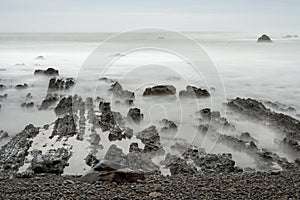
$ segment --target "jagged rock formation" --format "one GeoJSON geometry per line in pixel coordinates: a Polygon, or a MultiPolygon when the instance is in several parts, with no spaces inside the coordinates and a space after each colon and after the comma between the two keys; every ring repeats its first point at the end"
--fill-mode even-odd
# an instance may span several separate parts
{"type": "Polygon", "coordinates": [[[51,93],[64,90],[68,90],[72,87],[74,86],[75,82],[73,78],[62,79],[54,78],[56,77],[49,79],[48,89],[48,93],[51,93]]]}
{"type": "Polygon", "coordinates": [[[157,86],[146,88],[143,94],[143,96],[166,96],[170,95],[174,96],[176,93],[176,88],[174,86],[170,85],[157,85],[157,86]]]}
{"type": "Polygon", "coordinates": [[[145,143],[144,152],[164,152],[164,151],[161,145],[160,141],[160,137],[158,132],[155,126],[150,126],[137,134],[136,138],[141,140],[144,145],[145,143]]]}
{"type": "Polygon", "coordinates": [[[123,90],[123,89],[120,83],[116,82],[115,83],[111,85],[110,91],[113,93],[114,97],[122,99],[132,100],[135,99],[135,95],[134,92],[129,91],[127,90],[123,90]]]}
{"type": "Polygon", "coordinates": [[[186,89],[187,90],[183,90],[179,92],[179,97],[190,98],[199,98],[210,97],[210,95],[208,91],[204,89],[199,88],[192,86],[187,86],[186,89]]]}
{"type": "Polygon", "coordinates": [[[39,69],[38,69],[34,71],[34,75],[40,75],[53,76],[57,76],[59,75],[59,71],[54,69],[55,68],[49,68],[45,70],[39,69]]]}
{"type": "MultiPolygon", "coordinates": [[[[267,126],[285,134],[287,138],[284,140],[292,141],[292,143],[299,143],[300,139],[300,121],[289,116],[281,113],[277,113],[267,108],[260,102],[256,100],[248,98],[248,99],[237,98],[228,102],[228,107],[237,112],[240,113],[257,122],[262,123],[267,126]]],[[[293,148],[295,145],[290,146],[293,148]]]]}
{"type": "Polygon", "coordinates": [[[54,93],[55,94],[47,94],[47,96],[45,98],[42,102],[39,108],[39,110],[45,110],[50,108],[54,106],[58,101],[60,97],[58,94],[54,93]]]}
{"type": "Polygon", "coordinates": [[[77,134],[75,121],[72,114],[71,116],[68,114],[61,118],[58,118],[55,122],[54,128],[52,133],[50,137],[51,140],[54,136],[58,136],[57,140],[59,140],[64,137],[65,138],[72,137],[77,134]]]}
{"type": "MultiPolygon", "coordinates": [[[[290,169],[296,166],[292,163],[288,162],[286,158],[282,158],[275,153],[271,152],[266,149],[261,149],[254,143],[258,141],[251,137],[249,133],[242,133],[241,136],[237,137],[231,135],[227,135],[219,133],[217,128],[214,127],[215,123],[207,124],[205,122],[199,125],[198,129],[201,134],[209,136],[209,138],[215,141],[223,144],[237,151],[243,152],[247,154],[251,157],[255,159],[256,163],[258,169],[263,170],[274,170],[274,163],[276,163],[283,169],[290,169]],[[207,135],[209,127],[211,131],[209,135],[207,135]]],[[[222,117],[218,114],[213,114],[206,109],[205,110],[206,116],[213,121],[219,121],[222,117]]],[[[222,119],[227,122],[228,126],[231,126],[229,122],[228,123],[226,119],[222,119]]]]}
{"type": "Polygon", "coordinates": [[[24,130],[11,139],[8,143],[1,147],[0,152],[0,179],[6,179],[15,176],[20,166],[24,165],[25,156],[29,153],[28,151],[32,143],[31,139],[35,137],[39,132],[39,128],[37,128],[30,124],[30,125],[26,126],[24,130]]]}

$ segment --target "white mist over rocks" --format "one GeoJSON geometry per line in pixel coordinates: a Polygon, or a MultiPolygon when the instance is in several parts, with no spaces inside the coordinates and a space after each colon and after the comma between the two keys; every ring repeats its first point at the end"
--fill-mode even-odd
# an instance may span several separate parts
{"type": "MultiPolygon", "coordinates": [[[[104,66],[96,66],[95,71],[90,72],[99,77],[105,77],[118,81],[124,89],[134,91],[135,95],[134,107],[140,108],[144,116],[143,120],[139,125],[130,124],[135,133],[140,131],[152,125],[159,126],[162,119],[168,119],[178,124],[178,132],[160,135],[163,144],[167,149],[169,143],[176,138],[180,138],[214,153],[228,152],[233,154],[233,159],[239,167],[255,167],[254,159],[242,152],[235,151],[227,146],[206,139],[197,134],[197,129],[200,109],[210,108],[214,111],[224,111],[224,104],[227,99],[241,97],[249,97],[263,101],[279,102],[287,106],[295,108],[292,112],[283,112],[299,119],[300,109],[300,81],[299,77],[300,71],[300,39],[283,39],[281,35],[272,36],[274,43],[264,44],[255,43],[259,35],[240,33],[187,33],[187,35],[195,40],[202,46],[217,68],[224,84],[224,88],[213,85],[207,85],[206,80],[219,79],[215,75],[200,77],[193,72],[191,63],[175,55],[160,50],[142,50],[129,53],[123,56],[111,54],[119,58],[102,74],[104,66]],[[143,97],[143,93],[146,88],[156,85],[173,85],[176,89],[176,93],[185,89],[187,85],[192,85],[206,89],[210,92],[212,98],[198,99],[179,99],[178,95],[173,98],[143,97]],[[211,99],[215,100],[213,106],[211,99]]],[[[6,90],[0,91],[0,95],[8,94],[7,99],[1,102],[0,117],[0,129],[8,132],[11,137],[23,130],[25,126],[31,123],[36,126],[41,126],[54,122],[56,118],[53,110],[39,111],[38,107],[47,94],[48,83],[51,77],[33,75],[35,69],[45,69],[52,67],[59,70],[60,78],[77,78],[88,56],[109,34],[102,34],[0,34],[0,83],[6,86],[6,90]],[[31,109],[23,109],[20,105],[25,102],[34,102],[35,106],[31,109]],[[28,84],[28,88],[20,90],[15,89],[16,84],[28,84]],[[32,98],[26,99],[27,93],[31,93],[32,98]],[[36,59],[39,55],[44,58],[36,59]]],[[[293,162],[296,158],[278,146],[274,141],[279,136],[274,130],[240,118],[229,111],[220,113],[234,125],[239,133],[248,132],[259,142],[257,147],[269,149],[293,162]]],[[[97,80],[92,76],[86,75],[80,79],[80,87],[68,94],[78,94],[83,97],[101,97],[110,102],[107,90],[110,85],[97,80]]],[[[129,109],[114,102],[111,104],[112,110],[120,112],[125,117],[129,109]]],[[[134,40],[113,42],[113,46],[121,46],[134,40]]],[[[172,38],[172,45],[177,45],[180,49],[182,41],[172,38]]],[[[104,149],[99,157],[103,157],[108,147],[108,143],[104,149]]],[[[130,143],[124,145],[124,151],[128,150],[130,143]]],[[[68,173],[75,173],[72,169],[66,168],[68,173]]],[[[224,134],[233,134],[228,131],[224,130],[224,134]]],[[[164,40],[168,35],[157,39],[164,40]]],[[[152,36],[145,33],[145,38],[152,36]]]]}

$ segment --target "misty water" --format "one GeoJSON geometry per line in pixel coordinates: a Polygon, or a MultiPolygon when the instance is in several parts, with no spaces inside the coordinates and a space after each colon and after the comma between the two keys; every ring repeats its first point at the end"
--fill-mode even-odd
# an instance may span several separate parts
{"type": "MultiPolygon", "coordinates": [[[[108,33],[62,34],[18,34],[0,34],[0,83],[10,87],[4,91],[0,91],[0,95],[8,94],[7,100],[1,103],[0,118],[0,129],[8,132],[12,136],[23,130],[25,126],[31,123],[38,127],[53,122],[56,118],[53,111],[24,110],[19,105],[25,101],[26,94],[30,92],[36,105],[40,105],[47,92],[47,88],[50,77],[36,76],[32,75],[35,69],[45,69],[52,67],[59,70],[61,77],[69,77],[78,78],[75,89],[69,93],[75,93],[85,97],[95,97],[99,96],[109,101],[111,97],[106,93],[110,85],[97,80],[101,77],[107,77],[120,82],[124,89],[136,92],[134,106],[142,109],[144,120],[139,126],[132,124],[132,128],[137,132],[151,125],[159,126],[160,121],[166,118],[180,125],[176,135],[161,135],[164,146],[168,146],[169,141],[175,138],[182,138],[198,146],[205,147],[207,151],[216,152],[231,152],[238,166],[245,167],[254,167],[254,161],[244,153],[236,152],[232,149],[197,136],[196,128],[199,116],[196,112],[204,108],[208,107],[218,111],[227,118],[229,122],[235,125],[239,133],[248,132],[259,141],[259,147],[269,149],[290,160],[296,159],[289,155],[274,143],[274,139],[280,138],[280,133],[249,121],[241,121],[239,117],[227,111],[222,104],[228,99],[238,97],[249,97],[264,101],[279,102],[295,108],[297,112],[285,113],[297,118],[296,114],[300,114],[300,81],[299,77],[300,73],[300,38],[283,39],[281,34],[271,35],[274,43],[255,43],[260,34],[250,33],[184,33],[189,37],[198,42],[205,52],[218,73],[202,77],[194,73],[191,64],[194,60],[187,61],[171,53],[159,50],[143,49],[124,54],[107,49],[108,55],[119,58],[113,62],[107,71],[103,74],[104,66],[94,66],[91,71],[83,72],[88,62],[89,56],[97,47],[103,41],[114,34],[108,33]],[[188,85],[192,85],[207,89],[213,94],[211,98],[198,100],[171,98],[146,98],[142,96],[144,89],[159,84],[167,84],[176,86],[177,93],[188,85]],[[23,90],[15,90],[14,85],[27,83],[30,88],[23,90]],[[214,83],[216,78],[216,84],[207,85],[207,80],[213,80],[209,83],[214,83]],[[35,59],[41,55],[46,59],[35,59]]],[[[110,44],[115,47],[130,45],[138,40],[130,39],[123,41],[114,41],[110,44]]],[[[112,103],[112,109],[117,111],[126,116],[129,108],[112,103]]],[[[182,41],[176,38],[171,38],[170,45],[182,47],[182,41]]],[[[193,52],[186,48],[185,52],[197,59],[193,52]]],[[[145,33],[140,39],[153,36],[145,33]]],[[[164,35],[163,39],[168,39],[168,35],[164,35]]]]}

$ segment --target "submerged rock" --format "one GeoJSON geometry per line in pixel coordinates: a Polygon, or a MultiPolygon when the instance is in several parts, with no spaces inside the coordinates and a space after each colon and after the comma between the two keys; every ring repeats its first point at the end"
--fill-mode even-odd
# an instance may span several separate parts
{"type": "Polygon", "coordinates": [[[50,108],[56,104],[59,99],[59,95],[55,93],[53,94],[47,94],[47,95],[43,101],[42,102],[39,108],[39,110],[45,110],[50,108]]]}
{"type": "Polygon", "coordinates": [[[28,88],[28,84],[24,83],[25,84],[19,84],[15,86],[15,89],[27,89],[28,88]]]}
{"type": "Polygon", "coordinates": [[[49,80],[48,89],[48,93],[59,91],[66,90],[68,90],[75,85],[75,82],[73,78],[59,79],[55,77],[49,80]]]}
{"type": "Polygon", "coordinates": [[[270,128],[274,128],[281,132],[285,133],[288,139],[292,139],[298,141],[300,141],[300,121],[289,116],[281,113],[277,113],[267,108],[260,102],[256,100],[248,98],[249,99],[243,99],[239,97],[235,99],[228,102],[228,107],[235,111],[240,113],[244,115],[257,122],[262,123],[270,127],[270,128]]]}
{"type": "Polygon", "coordinates": [[[115,97],[123,99],[134,99],[135,97],[135,96],[134,92],[129,91],[127,90],[123,90],[123,89],[120,83],[116,82],[115,83],[111,85],[110,91],[112,92],[115,97]]]}
{"type": "Polygon", "coordinates": [[[165,119],[164,118],[161,122],[163,125],[162,129],[161,127],[161,132],[164,133],[176,133],[178,130],[178,126],[172,121],[165,119]]]}
{"type": "Polygon", "coordinates": [[[2,84],[0,84],[0,91],[7,89],[6,88],[6,86],[2,84]]]}
{"type": "Polygon", "coordinates": [[[176,93],[176,88],[174,86],[170,85],[157,85],[157,86],[146,88],[143,94],[143,96],[164,96],[173,95],[173,97],[176,93]]]}
{"type": "Polygon", "coordinates": [[[160,137],[158,132],[155,126],[150,126],[137,134],[136,138],[141,140],[145,145],[144,150],[144,152],[151,152],[160,151],[164,152],[164,151],[161,145],[160,141],[160,137]]]}
{"type": "Polygon", "coordinates": [[[9,137],[8,133],[2,130],[0,130],[0,142],[3,138],[4,139],[9,137]]]}
{"type": "Polygon", "coordinates": [[[127,118],[138,124],[143,120],[143,114],[142,114],[140,109],[138,108],[130,108],[127,115],[127,118]]]}
{"type": "Polygon", "coordinates": [[[46,59],[42,56],[39,56],[34,59],[36,60],[44,60],[46,59]]]}
{"type": "Polygon", "coordinates": [[[30,109],[28,108],[33,108],[34,106],[34,102],[31,102],[27,103],[25,102],[20,105],[22,108],[30,109]]]}
{"type": "Polygon", "coordinates": [[[179,92],[179,97],[193,98],[197,98],[210,97],[210,95],[208,91],[204,89],[199,88],[192,86],[188,86],[187,85],[186,90],[183,90],[179,92]]]}
{"type": "Polygon", "coordinates": [[[246,142],[252,142],[256,144],[257,145],[258,144],[258,140],[257,140],[250,135],[250,133],[246,132],[245,132],[240,135],[240,139],[246,142]]]}
{"type": "Polygon", "coordinates": [[[49,68],[45,70],[39,69],[38,69],[34,71],[34,75],[42,75],[53,76],[57,76],[59,75],[59,71],[53,68],[49,68]]]}
{"type": "Polygon", "coordinates": [[[258,38],[257,42],[272,42],[271,38],[267,35],[265,34],[262,35],[262,36],[258,38]]]}
{"type": "Polygon", "coordinates": [[[2,102],[6,100],[7,100],[8,94],[3,94],[5,95],[0,95],[0,102],[2,102]]]}

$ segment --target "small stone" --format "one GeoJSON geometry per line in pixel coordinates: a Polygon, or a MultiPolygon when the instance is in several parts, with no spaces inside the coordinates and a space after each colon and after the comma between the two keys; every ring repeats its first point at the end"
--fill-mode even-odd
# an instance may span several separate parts
{"type": "Polygon", "coordinates": [[[153,198],[157,198],[162,196],[163,195],[159,192],[151,192],[149,195],[149,197],[153,198]]]}

